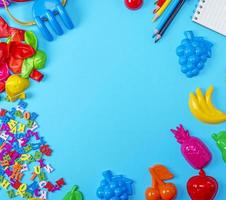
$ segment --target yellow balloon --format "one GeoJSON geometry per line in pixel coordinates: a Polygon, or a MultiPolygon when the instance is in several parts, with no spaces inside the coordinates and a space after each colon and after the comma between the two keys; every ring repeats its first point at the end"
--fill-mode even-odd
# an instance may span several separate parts
{"type": "Polygon", "coordinates": [[[5,86],[6,93],[9,100],[10,101],[16,101],[18,99],[25,99],[26,97],[25,93],[23,92],[29,87],[30,83],[29,80],[21,77],[19,75],[13,74],[15,75],[11,75],[7,80],[5,86]]]}

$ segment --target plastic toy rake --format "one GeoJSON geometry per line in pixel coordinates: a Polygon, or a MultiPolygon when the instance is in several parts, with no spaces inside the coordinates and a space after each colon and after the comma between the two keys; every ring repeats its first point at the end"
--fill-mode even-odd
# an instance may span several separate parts
{"type": "Polygon", "coordinates": [[[53,31],[57,35],[63,35],[63,30],[56,18],[56,15],[58,15],[67,29],[73,29],[74,26],[64,7],[66,5],[67,1],[68,0],[62,0],[62,2],[59,1],[61,0],[35,0],[32,10],[34,21],[28,22],[23,22],[15,18],[11,13],[8,8],[6,0],[0,0],[1,1],[2,1],[8,14],[14,21],[20,25],[27,26],[37,25],[44,38],[49,41],[53,41],[53,36],[50,31],[47,27],[46,25],[48,22],[50,26],[53,31]]]}

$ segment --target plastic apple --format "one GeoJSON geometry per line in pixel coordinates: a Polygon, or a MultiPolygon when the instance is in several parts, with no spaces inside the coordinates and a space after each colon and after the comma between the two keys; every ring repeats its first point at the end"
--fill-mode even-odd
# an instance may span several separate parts
{"type": "Polygon", "coordinates": [[[218,189],[218,184],[216,180],[213,177],[207,176],[203,170],[200,170],[199,175],[190,178],[187,183],[187,190],[191,199],[192,200],[213,200],[217,193],[218,189]]]}
{"type": "Polygon", "coordinates": [[[127,7],[128,8],[132,10],[136,10],[142,7],[143,3],[143,0],[124,0],[125,4],[127,7]]]}

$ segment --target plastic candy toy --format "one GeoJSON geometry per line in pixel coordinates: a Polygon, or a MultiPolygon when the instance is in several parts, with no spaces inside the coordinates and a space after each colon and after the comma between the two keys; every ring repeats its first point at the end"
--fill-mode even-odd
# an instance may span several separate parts
{"type": "MultiPolygon", "coordinates": [[[[63,178],[58,179],[54,182],[49,180],[49,178],[55,170],[52,165],[48,162],[48,157],[52,155],[52,150],[48,144],[38,131],[39,126],[37,122],[38,113],[27,111],[27,103],[20,100],[18,104],[10,109],[11,110],[0,109],[0,180],[1,192],[4,191],[7,193],[9,199],[19,198],[29,200],[46,200],[48,197],[48,193],[52,193],[61,189],[66,184],[63,178]]],[[[80,198],[75,200],[81,200],[80,198]]]]}
{"type": "Polygon", "coordinates": [[[142,7],[143,3],[143,0],[124,0],[125,4],[127,7],[128,8],[132,10],[136,10],[142,7]]]}
{"type": "Polygon", "coordinates": [[[83,196],[81,192],[78,190],[78,186],[74,186],[71,190],[71,191],[67,193],[65,197],[64,196],[63,200],[83,200],[83,196]]]}
{"type": "Polygon", "coordinates": [[[201,169],[205,167],[210,162],[212,157],[210,152],[206,145],[199,139],[195,137],[189,135],[189,131],[184,129],[182,125],[180,125],[180,126],[175,129],[177,130],[171,129],[171,131],[175,136],[179,144],[180,142],[181,146],[181,151],[184,157],[191,166],[196,169],[201,169]]]}
{"type": "Polygon", "coordinates": [[[207,176],[203,170],[200,170],[199,175],[197,176],[195,176],[189,179],[187,183],[187,190],[191,199],[192,200],[213,200],[217,193],[218,189],[218,184],[216,180],[213,177],[207,176]]]}
{"type": "Polygon", "coordinates": [[[98,189],[97,190],[97,196],[99,199],[106,200],[129,200],[129,197],[133,195],[133,192],[132,187],[133,181],[130,179],[123,177],[125,176],[119,175],[113,175],[111,171],[109,170],[103,172],[104,179],[102,180],[98,189]]]}
{"type": "Polygon", "coordinates": [[[25,31],[8,26],[4,19],[0,17],[0,38],[7,38],[7,41],[0,42],[0,92],[3,92],[6,88],[6,82],[7,84],[7,88],[6,92],[8,96],[8,100],[13,101],[19,98],[24,98],[25,96],[23,92],[29,85],[29,78],[34,79],[32,80],[41,81],[45,75],[38,71],[45,67],[47,56],[43,51],[38,50],[38,41],[36,35],[31,31],[25,31]],[[17,76],[13,76],[14,73],[17,76]],[[15,85],[19,82],[19,85],[15,85]]]}
{"type": "Polygon", "coordinates": [[[22,78],[18,75],[14,74],[9,77],[6,82],[6,89],[7,97],[9,101],[16,101],[18,99],[25,99],[26,97],[24,91],[29,87],[30,83],[28,79],[22,78]]]}
{"type": "Polygon", "coordinates": [[[174,177],[173,175],[165,166],[161,165],[158,165],[151,167],[149,170],[151,174],[152,178],[152,187],[147,188],[145,195],[146,196],[146,200],[171,200],[175,199],[177,194],[177,190],[175,185],[171,183],[166,183],[163,181],[172,179],[174,177]]]}
{"type": "Polygon", "coordinates": [[[51,33],[48,29],[46,25],[46,21],[48,21],[53,32],[54,32],[58,35],[63,35],[64,32],[62,28],[55,15],[58,15],[61,19],[66,28],[71,29],[73,29],[74,26],[71,20],[64,7],[65,3],[66,4],[67,0],[62,0],[62,2],[59,0],[36,0],[33,5],[32,12],[33,13],[34,21],[28,22],[22,22],[15,18],[9,10],[7,4],[6,0],[2,0],[6,10],[9,16],[13,20],[20,25],[31,26],[36,24],[43,36],[46,40],[51,41],[54,39],[51,33]]]}
{"type": "Polygon", "coordinates": [[[224,162],[226,162],[226,131],[221,131],[221,132],[217,134],[213,134],[212,137],[216,142],[216,143],[222,154],[222,159],[223,157],[224,162]]]}
{"type": "Polygon", "coordinates": [[[205,123],[212,124],[217,124],[226,121],[226,114],[221,111],[214,106],[212,102],[212,94],[214,90],[214,86],[210,86],[206,92],[205,95],[202,92],[200,88],[197,88],[195,93],[190,93],[189,98],[189,106],[190,110],[195,117],[199,120],[205,123]]]}
{"type": "Polygon", "coordinates": [[[214,45],[202,37],[195,37],[193,32],[192,31],[188,31],[186,32],[185,33],[185,39],[183,39],[181,43],[176,50],[176,52],[179,58],[179,64],[181,65],[181,69],[182,73],[186,74],[186,76],[190,78],[198,75],[200,71],[204,68],[204,65],[207,60],[207,58],[211,58],[211,47],[214,45]]]}

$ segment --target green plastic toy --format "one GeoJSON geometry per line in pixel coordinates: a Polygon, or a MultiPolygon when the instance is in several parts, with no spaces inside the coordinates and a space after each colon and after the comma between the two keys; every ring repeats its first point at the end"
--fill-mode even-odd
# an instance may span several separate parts
{"type": "Polygon", "coordinates": [[[78,190],[78,186],[75,185],[75,187],[74,185],[70,192],[69,191],[63,199],[64,200],[83,200],[83,196],[81,192],[78,190]]]}
{"type": "Polygon", "coordinates": [[[217,134],[212,134],[212,138],[216,141],[216,143],[222,154],[222,159],[223,157],[224,162],[226,162],[226,131],[222,131],[217,134]]]}

